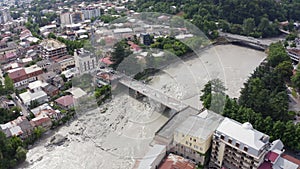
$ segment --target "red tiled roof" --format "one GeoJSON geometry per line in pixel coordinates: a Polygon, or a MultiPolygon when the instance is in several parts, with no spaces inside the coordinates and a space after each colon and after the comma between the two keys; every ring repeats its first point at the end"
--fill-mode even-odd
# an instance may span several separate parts
{"type": "Polygon", "coordinates": [[[298,49],[288,49],[288,52],[292,53],[296,55],[299,55],[300,57],[300,50],[298,49]]]}
{"type": "Polygon", "coordinates": [[[73,105],[74,104],[74,100],[72,96],[70,95],[65,95],[67,96],[63,96],[55,100],[55,102],[56,102],[61,105],[66,107],[69,106],[73,105]]]}
{"type": "Polygon", "coordinates": [[[36,126],[40,126],[44,123],[47,123],[51,121],[52,120],[48,117],[42,117],[44,118],[34,119],[33,118],[32,123],[36,126]]]}
{"type": "Polygon", "coordinates": [[[272,169],[272,164],[269,162],[266,161],[262,163],[258,168],[259,169],[272,169]]]}
{"type": "Polygon", "coordinates": [[[26,73],[24,69],[21,69],[17,70],[8,74],[9,77],[13,80],[26,75],[26,73]]]}
{"type": "Polygon", "coordinates": [[[299,165],[300,165],[300,160],[295,158],[291,156],[286,154],[282,154],[281,157],[296,164],[299,165]]]}
{"type": "Polygon", "coordinates": [[[162,164],[159,168],[160,169],[195,169],[195,164],[188,160],[180,156],[172,154],[169,154],[169,156],[167,158],[162,164]]]}
{"type": "Polygon", "coordinates": [[[105,65],[110,65],[114,63],[110,60],[110,57],[106,57],[101,59],[100,58],[100,62],[107,64],[105,65]]]}
{"type": "Polygon", "coordinates": [[[269,154],[266,155],[266,159],[270,160],[271,162],[275,162],[275,161],[278,157],[280,155],[274,152],[271,151],[267,153],[269,154]]]}

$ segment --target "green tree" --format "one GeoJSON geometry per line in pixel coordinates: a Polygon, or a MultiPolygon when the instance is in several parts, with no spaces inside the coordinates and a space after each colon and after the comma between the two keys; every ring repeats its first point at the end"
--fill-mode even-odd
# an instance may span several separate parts
{"type": "Polygon", "coordinates": [[[284,61],[290,61],[290,58],[287,53],[283,45],[279,42],[275,43],[272,43],[269,48],[268,60],[268,64],[269,62],[270,66],[275,67],[279,64],[284,61]]]}
{"type": "Polygon", "coordinates": [[[293,67],[291,61],[284,61],[280,63],[275,67],[275,74],[279,75],[281,79],[284,79],[286,81],[290,80],[290,78],[293,74],[293,67]]]}
{"type": "Polygon", "coordinates": [[[20,146],[16,149],[16,153],[15,156],[18,161],[21,162],[25,161],[27,152],[27,150],[20,146]]]}
{"type": "Polygon", "coordinates": [[[217,113],[222,113],[224,109],[225,103],[226,105],[226,97],[225,93],[226,89],[223,83],[220,79],[213,79],[206,84],[204,88],[201,92],[204,93],[200,96],[200,100],[203,102],[203,106],[208,109],[209,109],[217,113]]]}
{"type": "Polygon", "coordinates": [[[243,23],[243,28],[244,34],[249,35],[254,31],[255,25],[255,20],[252,18],[248,18],[244,20],[243,23]]]}
{"type": "Polygon", "coordinates": [[[10,93],[14,93],[14,84],[11,78],[7,75],[5,76],[5,80],[4,80],[6,92],[12,94],[10,93]]]}
{"type": "Polygon", "coordinates": [[[299,64],[296,70],[296,72],[291,78],[292,83],[295,89],[296,88],[299,92],[300,90],[300,66],[299,64]]]}

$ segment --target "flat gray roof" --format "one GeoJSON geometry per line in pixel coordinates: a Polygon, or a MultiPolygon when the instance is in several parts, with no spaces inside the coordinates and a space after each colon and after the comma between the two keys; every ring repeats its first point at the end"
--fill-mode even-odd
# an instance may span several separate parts
{"type": "Polygon", "coordinates": [[[188,107],[187,108],[181,111],[176,114],[171,118],[170,118],[168,122],[164,125],[157,131],[156,135],[163,137],[167,139],[171,139],[172,138],[174,133],[178,126],[180,126],[189,116],[198,114],[200,112],[194,108],[188,107]]]}
{"type": "Polygon", "coordinates": [[[222,116],[221,115],[209,110],[204,110],[204,111],[197,115],[193,115],[188,117],[176,130],[176,131],[184,134],[187,135],[201,138],[201,139],[205,140],[213,134],[213,133],[222,121],[223,121],[224,117],[222,116]]]}

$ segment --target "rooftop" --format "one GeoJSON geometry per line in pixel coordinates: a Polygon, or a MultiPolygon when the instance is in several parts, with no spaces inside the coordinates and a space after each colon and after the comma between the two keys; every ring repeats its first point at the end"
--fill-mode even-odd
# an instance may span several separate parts
{"type": "Polygon", "coordinates": [[[32,90],[40,87],[44,87],[48,85],[48,83],[43,82],[39,80],[32,82],[28,84],[28,88],[32,90]]]}
{"type": "Polygon", "coordinates": [[[140,162],[138,169],[150,169],[154,166],[152,166],[155,161],[159,155],[167,153],[166,152],[166,146],[162,145],[159,145],[157,144],[150,148],[150,149],[140,162]]]}
{"type": "Polygon", "coordinates": [[[167,158],[161,165],[159,168],[160,169],[192,169],[196,168],[196,165],[192,162],[189,160],[177,155],[175,155],[171,153],[170,153],[167,158]]]}
{"type": "Polygon", "coordinates": [[[224,117],[209,110],[204,110],[204,111],[197,115],[193,115],[188,117],[176,130],[178,132],[183,133],[186,135],[197,137],[201,138],[201,139],[205,140],[210,137],[222,121],[224,118],[224,117]]]}
{"type": "Polygon", "coordinates": [[[166,123],[157,131],[156,135],[158,135],[167,139],[171,139],[173,136],[174,132],[177,128],[179,126],[186,120],[189,116],[198,114],[199,112],[199,111],[193,108],[189,107],[179,112],[171,118],[170,118],[168,122],[166,123]]]}
{"type": "Polygon", "coordinates": [[[67,92],[69,92],[73,95],[74,99],[77,99],[81,97],[86,95],[87,93],[80,88],[76,87],[73,87],[67,90],[67,92]]]}
{"type": "Polygon", "coordinates": [[[32,66],[24,68],[24,69],[27,75],[28,74],[38,71],[41,71],[43,69],[41,68],[40,67],[36,65],[32,65],[32,66]]]}
{"type": "Polygon", "coordinates": [[[217,129],[217,131],[222,133],[240,142],[249,146],[258,151],[259,150],[267,144],[261,140],[263,139],[261,138],[266,138],[266,136],[269,137],[263,133],[252,128],[252,126],[250,123],[246,123],[242,124],[234,120],[227,118],[225,118],[222,123],[221,123],[217,129]]]}
{"type": "Polygon", "coordinates": [[[56,40],[52,39],[47,39],[43,40],[40,44],[40,46],[41,46],[45,49],[49,51],[54,50],[61,48],[67,47],[66,46],[66,45],[56,40]]]}
{"type": "Polygon", "coordinates": [[[70,95],[65,95],[67,96],[63,96],[55,100],[55,102],[56,102],[61,105],[66,107],[69,106],[73,105],[74,104],[74,100],[72,96],[70,95]]]}
{"type": "Polygon", "coordinates": [[[28,103],[30,103],[30,101],[39,99],[40,98],[45,97],[48,95],[43,91],[39,91],[32,93],[28,91],[20,94],[19,95],[21,99],[22,99],[25,104],[28,103]]]}

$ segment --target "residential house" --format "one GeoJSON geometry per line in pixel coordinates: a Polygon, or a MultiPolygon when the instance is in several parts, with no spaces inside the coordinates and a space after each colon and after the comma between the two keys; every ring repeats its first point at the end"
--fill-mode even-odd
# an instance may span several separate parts
{"type": "Polygon", "coordinates": [[[40,127],[38,126],[42,127],[47,130],[51,128],[52,124],[52,120],[45,114],[41,114],[31,120],[30,123],[31,123],[33,127],[40,127]]]}
{"type": "Polygon", "coordinates": [[[196,168],[196,164],[190,160],[186,159],[183,157],[170,153],[167,157],[167,158],[163,160],[163,161],[158,168],[159,169],[194,169],[196,168]]]}
{"type": "Polygon", "coordinates": [[[55,103],[61,107],[61,108],[65,109],[69,109],[73,107],[74,105],[74,99],[72,95],[65,95],[67,96],[63,96],[55,100],[55,103]]]}
{"type": "Polygon", "coordinates": [[[57,75],[54,79],[53,77],[53,81],[52,84],[57,87],[60,88],[64,85],[64,81],[62,77],[58,76],[57,75]]]}
{"type": "Polygon", "coordinates": [[[52,97],[53,96],[57,95],[59,93],[59,89],[56,87],[50,84],[48,84],[48,85],[43,87],[43,89],[47,94],[48,95],[52,97]]]}
{"type": "Polygon", "coordinates": [[[74,99],[76,100],[87,95],[87,93],[80,88],[76,87],[73,87],[69,89],[68,88],[67,92],[71,93],[74,99]]]}
{"type": "Polygon", "coordinates": [[[50,107],[48,103],[46,103],[44,104],[39,106],[35,108],[30,110],[34,115],[36,117],[37,117],[42,114],[46,114],[47,116],[53,120],[58,120],[62,118],[61,112],[58,110],[54,110],[51,106],[50,107]]]}
{"type": "Polygon", "coordinates": [[[0,105],[2,108],[9,109],[16,106],[15,102],[12,100],[10,100],[5,97],[0,97],[0,105]]]}
{"type": "Polygon", "coordinates": [[[51,71],[49,72],[47,72],[42,74],[38,76],[38,79],[42,81],[42,82],[51,83],[52,83],[53,79],[56,77],[56,73],[51,71]]]}
{"type": "Polygon", "coordinates": [[[48,97],[46,93],[45,92],[41,90],[42,91],[40,91],[33,92],[27,91],[23,93],[19,94],[19,96],[24,105],[28,107],[30,106],[32,101],[36,101],[40,104],[44,103],[48,101],[48,97]]]}
{"type": "Polygon", "coordinates": [[[269,152],[267,153],[265,157],[265,161],[263,162],[259,168],[260,169],[299,169],[300,167],[300,160],[294,158],[284,153],[285,151],[283,143],[282,144],[281,140],[276,140],[272,142],[271,145],[269,152]]]}
{"type": "Polygon", "coordinates": [[[42,69],[36,65],[32,65],[32,66],[24,68],[18,68],[10,70],[8,70],[8,75],[13,81],[16,88],[25,86],[29,83],[34,81],[37,80],[37,76],[43,73],[42,69]]]}
{"type": "Polygon", "coordinates": [[[0,124],[0,129],[5,133],[7,137],[17,136],[22,138],[26,138],[31,134],[33,130],[33,126],[30,123],[26,117],[21,116],[16,119],[5,124],[0,124]]]}

